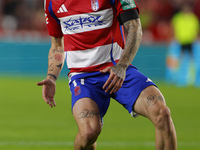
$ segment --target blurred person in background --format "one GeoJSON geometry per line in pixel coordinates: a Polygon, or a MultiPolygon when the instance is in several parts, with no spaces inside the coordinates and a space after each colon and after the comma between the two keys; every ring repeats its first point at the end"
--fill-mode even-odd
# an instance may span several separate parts
{"type": "Polygon", "coordinates": [[[170,33],[170,21],[172,16],[173,16],[175,9],[174,11],[174,6],[172,2],[167,0],[153,0],[149,1],[143,0],[138,0],[138,5],[141,6],[141,12],[140,16],[143,29],[143,43],[163,42],[168,41],[169,41],[170,33]]]}
{"type": "Polygon", "coordinates": [[[28,0],[0,0],[0,40],[7,40],[11,41],[15,40],[22,41],[33,41],[34,38],[37,41],[45,40],[46,39],[42,37],[47,37],[46,31],[47,31],[45,23],[45,18],[43,14],[43,5],[40,0],[36,0],[32,1],[28,0]]]}
{"type": "Polygon", "coordinates": [[[3,0],[5,1],[1,1],[1,12],[2,14],[0,27],[1,27],[3,31],[8,32],[12,32],[16,30],[18,26],[18,23],[15,12],[17,7],[21,4],[21,1],[17,2],[17,0],[6,0],[8,1],[3,0]]]}
{"type": "Polygon", "coordinates": [[[200,86],[199,61],[198,57],[200,52],[200,48],[199,43],[197,40],[198,35],[199,31],[199,21],[197,17],[193,12],[192,5],[189,3],[184,2],[181,6],[181,7],[180,11],[173,16],[172,21],[172,27],[174,35],[174,39],[170,45],[167,60],[167,82],[171,81],[176,83],[177,86],[186,86],[190,84],[193,84],[193,80],[194,80],[192,76],[196,76],[195,83],[195,85],[200,86]],[[194,75],[194,72],[196,72],[196,75],[194,75]]]}

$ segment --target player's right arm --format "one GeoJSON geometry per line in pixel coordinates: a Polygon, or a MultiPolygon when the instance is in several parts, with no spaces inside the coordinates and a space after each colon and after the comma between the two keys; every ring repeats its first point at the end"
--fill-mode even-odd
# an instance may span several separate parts
{"type": "Polygon", "coordinates": [[[51,107],[56,106],[54,98],[56,87],[56,80],[58,77],[61,71],[64,64],[64,58],[65,60],[63,41],[63,36],[60,25],[59,21],[54,14],[52,4],[53,3],[49,0],[44,0],[45,12],[47,28],[50,36],[51,36],[51,47],[49,51],[48,60],[48,69],[46,79],[45,79],[41,82],[40,82],[36,84],[43,87],[42,93],[44,101],[51,107]]]}
{"type": "Polygon", "coordinates": [[[48,60],[48,66],[47,77],[50,78],[55,81],[58,77],[61,71],[64,64],[65,57],[64,53],[63,38],[53,37],[51,37],[51,47],[49,51],[48,60]]]}
{"type": "Polygon", "coordinates": [[[56,106],[54,98],[56,87],[56,80],[58,77],[61,71],[64,64],[65,55],[64,54],[63,42],[62,38],[52,37],[51,40],[51,47],[49,51],[48,62],[48,69],[46,79],[45,79],[41,82],[37,83],[37,85],[42,86],[43,86],[42,95],[45,102],[51,107],[56,106]]]}

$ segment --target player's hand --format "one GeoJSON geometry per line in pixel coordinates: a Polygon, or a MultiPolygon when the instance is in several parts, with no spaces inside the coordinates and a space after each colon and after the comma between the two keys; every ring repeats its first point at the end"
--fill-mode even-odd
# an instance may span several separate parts
{"type": "Polygon", "coordinates": [[[43,98],[44,100],[51,108],[56,106],[56,104],[54,98],[56,88],[55,81],[51,80],[53,79],[47,78],[49,79],[44,79],[42,82],[38,82],[37,85],[39,86],[43,86],[42,93],[43,98]]]}
{"type": "Polygon", "coordinates": [[[117,92],[121,87],[124,81],[126,74],[126,67],[125,67],[121,65],[115,65],[117,66],[109,67],[108,67],[100,71],[102,73],[104,73],[109,72],[110,74],[109,78],[108,78],[103,87],[104,90],[105,88],[105,92],[109,92],[110,90],[110,94],[117,92]]]}

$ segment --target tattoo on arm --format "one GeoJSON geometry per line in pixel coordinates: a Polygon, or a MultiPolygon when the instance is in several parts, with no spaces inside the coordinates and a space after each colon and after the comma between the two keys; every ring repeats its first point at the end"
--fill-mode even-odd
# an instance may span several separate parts
{"type": "Polygon", "coordinates": [[[62,63],[58,65],[56,65],[56,66],[61,69],[62,67],[62,63]]]}
{"type": "Polygon", "coordinates": [[[60,50],[54,49],[53,48],[52,53],[58,52],[59,53],[63,53],[65,51],[62,49],[60,50]]]}
{"type": "Polygon", "coordinates": [[[100,115],[100,114],[94,110],[83,109],[79,114],[78,117],[78,119],[87,118],[91,118],[98,117],[99,119],[100,115]]]}
{"type": "Polygon", "coordinates": [[[63,55],[61,54],[57,54],[55,55],[54,56],[55,60],[59,61],[60,62],[64,61],[63,60],[63,55]]]}
{"type": "Polygon", "coordinates": [[[52,60],[53,58],[53,56],[49,56],[49,58],[47,59],[52,60]]]}
{"type": "Polygon", "coordinates": [[[127,66],[131,63],[137,52],[142,39],[142,31],[140,21],[139,19],[134,19],[136,20],[130,20],[125,22],[124,25],[125,28],[128,32],[128,36],[127,36],[125,48],[123,53],[121,57],[119,62],[121,63],[119,64],[123,64],[127,66]]]}
{"type": "Polygon", "coordinates": [[[58,43],[58,38],[56,36],[55,39],[56,43],[58,43]]]}
{"type": "Polygon", "coordinates": [[[63,65],[65,56],[64,55],[64,50],[63,45],[62,41],[63,42],[61,38],[59,38],[53,37],[52,39],[52,43],[51,47],[49,51],[48,60],[48,69],[47,76],[51,76],[52,77],[56,80],[59,75],[63,65]]]}
{"type": "Polygon", "coordinates": [[[47,70],[52,71],[54,70],[53,63],[51,63],[48,68],[50,68],[47,70]]]}
{"type": "Polygon", "coordinates": [[[114,73],[119,77],[117,78],[120,78],[124,80],[126,75],[125,71],[124,73],[124,68],[125,68],[127,67],[121,64],[118,65],[114,66],[113,65],[112,69],[114,73]]]}
{"type": "Polygon", "coordinates": [[[132,53],[136,53],[136,48],[135,50],[134,45],[138,42],[140,41],[137,41],[137,33],[136,31],[138,30],[135,30],[136,27],[137,26],[130,21],[127,21],[124,25],[126,29],[130,32],[132,33],[130,34],[128,34],[126,44],[126,49],[129,50],[127,54],[127,56],[131,55],[132,53]]]}
{"type": "Polygon", "coordinates": [[[54,71],[55,67],[55,66],[59,68],[60,69],[62,69],[63,63],[63,57],[64,59],[63,54],[64,50],[62,50],[52,49],[49,54],[48,61],[49,59],[49,64],[48,68],[50,68],[47,70],[52,71],[54,71]],[[59,64],[55,64],[54,60],[52,59],[54,59],[59,62],[59,64]]]}
{"type": "Polygon", "coordinates": [[[162,97],[162,96],[153,95],[149,95],[147,98],[147,102],[148,106],[153,106],[154,105],[159,101],[164,101],[162,97]]]}

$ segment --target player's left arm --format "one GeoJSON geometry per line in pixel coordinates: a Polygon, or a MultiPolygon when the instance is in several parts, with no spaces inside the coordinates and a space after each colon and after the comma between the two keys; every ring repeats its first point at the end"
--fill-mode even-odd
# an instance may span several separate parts
{"type": "Polygon", "coordinates": [[[125,28],[128,32],[127,38],[124,51],[117,65],[124,66],[124,68],[126,68],[130,65],[134,58],[139,48],[142,38],[142,28],[141,23],[139,18],[135,19],[133,19],[125,22],[124,25],[125,28]]]}
{"type": "Polygon", "coordinates": [[[117,92],[121,87],[124,81],[126,74],[126,70],[129,65],[130,65],[136,54],[140,45],[142,38],[142,30],[141,23],[139,18],[135,19],[132,19],[127,21],[123,24],[128,33],[127,37],[124,51],[119,61],[115,66],[102,70],[101,72],[110,72],[110,75],[108,79],[105,84],[104,83],[103,89],[105,89],[105,92],[109,92],[110,90],[110,94],[117,92]]]}

